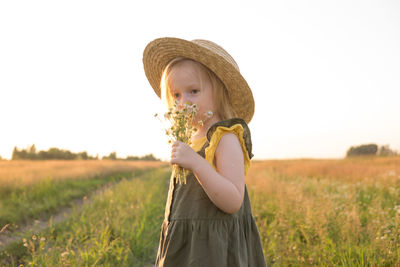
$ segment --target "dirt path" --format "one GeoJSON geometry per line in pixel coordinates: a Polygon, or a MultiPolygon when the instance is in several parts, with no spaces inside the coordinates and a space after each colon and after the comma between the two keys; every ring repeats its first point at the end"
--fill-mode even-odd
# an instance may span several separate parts
{"type": "Polygon", "coordinates": [[[21,240],[27,232],[32,233],[36,233],[41,231],[48,227],[49,227],[50,223],[55,224],[65,220],[71,215],[74,210],[78,211],[82,209],[83,205],[88,205],[93,201],[94,197],[101,194],[116,184],[120,182],[120,181],[117,182],[109,183],[91,192],[86,196],[82,198],[72,200],[70,204],[72,206],[65,207],[61,207],[57,213],[43,217],[39,220],[35,220],[31,223],[20,226],[17,230],[13,231],[9,231],[7,225],[0,229],[0,251],[4,249],[8,245],[13,242],[17,240],[21,240]]]}

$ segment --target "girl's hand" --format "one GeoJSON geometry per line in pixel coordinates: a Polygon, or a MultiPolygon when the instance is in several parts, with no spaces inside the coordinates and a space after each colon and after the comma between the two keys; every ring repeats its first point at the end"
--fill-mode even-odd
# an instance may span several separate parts
{"type": "Polygon", "coordinates": [[[192,171],[194,166],[201,156],[194,151],[190,146],[185,143],[179,141],[175,141],[172,145],[171,158],[170,164],[177,164],[184,168],[189,170],[192,171]]]}

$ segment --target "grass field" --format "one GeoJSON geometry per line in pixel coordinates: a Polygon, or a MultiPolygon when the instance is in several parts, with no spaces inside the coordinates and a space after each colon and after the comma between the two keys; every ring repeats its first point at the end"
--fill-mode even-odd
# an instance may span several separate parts
{"type": "MultiPolygon", "coordinates": [[[[399,266],[400,254],[400,157],[395,157],[381,158],[360,158],[337,160],[314,160],[310,159],[296,160],[254,161],[246,179],[254,216],[259,229],[267,264],[277,266],[399,266]]],[[[11,162],[0,162],[0,182],[11,179],[15,182],[4,182],[4,187],[0,186],[0,192],[10,192],[0,196],[0,221],[0,229],[6,224],[18,224],[18,219],[2,216],[8,207],[14,194],[14,202],[33,191],[25,188],[41,187],[40,195],[49,196],[61,191],[75,192],[79,197],[88,196],[92,200],[83,203],[79,209],[74,209],[65,220],[55,223],[50,219],[48,226],[39,232],[18,232],[17,228],[11,228],[19,238],[3,247],[0,253],[0,265],[61,266],[151,266],[155,258],[168,187],[169,169],[159,165],[145,166],[155,168],[138,170],[139,166],[128,168],[123,161],[110,172],[99,166],[85,166],[86,162],[58,162],[65,172],[60,171],[57,177],[48,182],[45,162],[29,162],[30,168],[35,170],[36,178],[29,178],[33,172],[26,166],[25,173],[14,166],[7,167],[11,162]],[[99,194],[88,195],[94,190],[108,184],[107,188],[99,194]],[[75,164],[82,170],[65,173],[75,168],[67,164],[75,164]]],[[[23,210],[19,213],[20,223],[27,223],[37,216],[49,215],[72,200],[74,196],[55,203],[54,209],[34,210],[28,215],[23,210]]],[[[32,207],[49,198],[26,198],[25,208],[32,207]]],[[[66,197],[60,193],[60,198],[66,197]]]]}
{"type": "Polygon", "coordinates": [[[255,162],[250,171],[247,181],[250,190],[253,209],[259,228],[267,262],[282,265],[355,266],[400,266],[400,158],[355,158],[340,160],[294,160],[255,162]]]}
{"type": "Polygon", "coordinates": [[[0,162],[0,226],[9,224],[8,229],[12,229],[23,223],[36,219],[46,214],[50,214],[56,211],[60,207],[69,205],[75,199],[83,196],[89,192],[101,186],[111,182],[116,182],[125,176],[133,172],[138,174],[147,168],[166,165],[160,162],[143,162],[95,161],[58,161],[4,161],[0,162]]]}

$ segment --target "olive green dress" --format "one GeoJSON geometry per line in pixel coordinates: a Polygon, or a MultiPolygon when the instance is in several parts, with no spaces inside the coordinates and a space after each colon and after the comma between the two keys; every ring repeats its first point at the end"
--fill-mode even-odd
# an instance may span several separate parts
{"type": "MultiPolygon", "coordinates": [[[[165,212],[165,218],[162,224],[156,264],[157,267],[184,267],[188,266],[209,267],[257,267],[266,266],[259,234],[251,209],[247,188],[245,185],[244,199],[241,207],[235,214],[229,214],[222,211],[211,201],[194,175],[190,173],[187,177],[187,184],[178,184],[171,177],[165,212]]],[[[249,158],[252,158],[250,132],[245,122],[241,119],[236,118],[216,123],[207,131],[207,140],[198,153],[205,158],[205,150],[209,146],[213,134],[218,127],[229,127],[239,124],[243,127],[243,138],[249,158]]]]}

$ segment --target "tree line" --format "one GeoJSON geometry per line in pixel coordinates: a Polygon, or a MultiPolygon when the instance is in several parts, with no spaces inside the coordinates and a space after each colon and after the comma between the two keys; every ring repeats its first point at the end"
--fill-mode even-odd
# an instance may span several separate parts
{"type": "MultiPolygon", "coordinates": [[[[97,160],[101,158],[98,155],[94,156],[89,155],[86,151],[76,153],[70,152],[72,151],[56,148],[51,148],[46,151],[42,150],[38,152],[34,144],[26,149],[19,149],[16,147],[14,147],[11,160],[51,160],[55,159],[62,160],[97,160]]],[[[400,156],[400,152],[392,149],[387,145],[377,146],[379,145],[371,143],[373,144],[364,144],[357,146],[352,146],[348,149],[346,153],[346,157],[363,156],[400,156]]],[[[153,161],[161,161],[157,158],[152,154],[148,154],[140,157],[138,156],[128,156],[124,158],[119,158],[116,152],[111,152],[108,156],[104,156],[100,159],[117,160],[121,160],[134,161],[140,160],[153,161]]],[[[2,158],[0,155],[0,161],[2,158]]]]}
{"type": "MultiPolygon", "coordinates": [[[[38,151],[36,150],[36,146],[34,144],[29,147],[25,149],[19,149],[15,146],[13,150],[12,156],[11,160],[99,160],[99,155],[93,156],[89,155],[86,151],[75,153],[68,150],[56,148],[50,148],[46,151],[42,150],[38,151]]],[[[139,160],[154,161],[161,161],[158,159],[152,154],[148,154],[141,157],[135,156],[128,156],[125,158],[118,158],[116,152],[111,152],[108,156],[104,156],[100,159],[114,160],[118,160],[135,161],[139,160]]]]}
{"type": "Polygon", "coordinates": [[[399,152],[394,150],[389,147],[389,145],[378,146],[377,144],[364,144],[357,146],[352,146],[347,150],[346,157],[363,156],[400,156],[399,152]]]}

